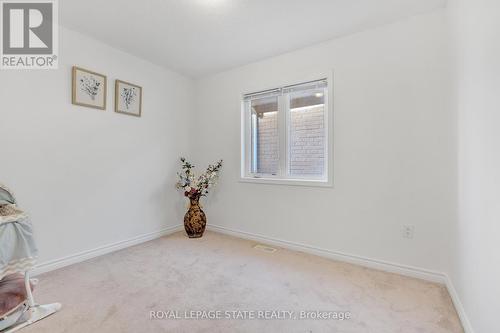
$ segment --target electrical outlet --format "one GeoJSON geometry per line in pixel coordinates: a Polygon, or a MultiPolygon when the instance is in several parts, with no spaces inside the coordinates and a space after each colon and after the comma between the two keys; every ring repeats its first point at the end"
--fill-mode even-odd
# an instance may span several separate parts
{"type": "Polygon", "coordinates": [[[415,226],[411,225],[404,225],[402,228],[402,234],[403,238],[412,239],[414,238],[415,226]]]}

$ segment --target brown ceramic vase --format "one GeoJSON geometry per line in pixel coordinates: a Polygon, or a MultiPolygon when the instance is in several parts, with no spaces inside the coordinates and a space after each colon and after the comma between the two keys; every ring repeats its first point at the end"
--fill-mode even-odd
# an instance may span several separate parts
{"type": "Polygon", "coordinates": [[[190,206],[184,217],[184,224],[185,230],[189,238],[198,238],[202,237],[205,230],[206,224],[206,218],[205,214],[199,205],[200,196],[190,198],[190,206]]]}

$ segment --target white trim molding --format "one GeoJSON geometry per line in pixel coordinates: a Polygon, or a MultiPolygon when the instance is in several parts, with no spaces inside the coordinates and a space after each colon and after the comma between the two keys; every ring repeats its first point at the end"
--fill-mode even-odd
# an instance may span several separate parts
{"type": "Polygon", "coordinates": [[[125,240],[103,246],[64,257],[48,261],[36,265],[32,273],[33,276],[52,271],[64,267],[88,260],[97,257],[113,252],[146,242],[183,230],[183,225],[177,225],[175,226],[167,227],[157,231],[141,235],[125,240]]]}
{"type": "Polygon", "coordinates": [[[410,277],[417,278],[436,283],[445,284],[446,280],[446,276],[442,273],[415,267],[379,260],[361,256],[349,254],[308,245],[269,237],[257,234],[237,230],[217,225],[207,225],[208,229],[217,232],[237,237],[255,241],[292,250],[316,255],[330,259],[349,263],[361,266],[399,274],[410,277]]]}
{"type": "MultiPolygon", "coordinates": [[[[261,243],[320,256],[326,258],[349,263],[361,266],[420,279],[445,285],[449,293],[458,315],[460,319],[465,333],[474,333],[472,327],[456,290],[451,280],[447,274],[416,267],[389,262],[366,257],[329,250],[295,242],[288,241],[216,225],[207,225],[208,230],[244,239],[255,241],[261,243]]],[[[125,240],[78,253],[72,255],[38,264],[33,271],[33,276],[48,272],[78,263],[113,252],[156,239],[183,230],[183,225],[176,225],[125,240]]]]}
{"type": "Polygon", "coordinates": [[[446,287],[449,293],[456,310],[461,322],[465,333],[474,333],[471,323],[466,314],[465,309],[453,284],[451,278],[446,274],[444,274],[446,279],[445,282],[446,287]]]}
{"type": "Polygon", "coordinates": [[[339,252],[320,248],[295,242],[278,239],[217,225],[207,225],[208,230],[225,234],[236,237],[250,240],[265,244],[316,255],[326,258],[349,263],[361,266],[420,279],[436,283],[442,284],[447,288],[460,320],[465,333],[474,333],[463,306],[451,280],[448,275],[444,273],[416,267],[389,262],[366,257],[339,252]]]}

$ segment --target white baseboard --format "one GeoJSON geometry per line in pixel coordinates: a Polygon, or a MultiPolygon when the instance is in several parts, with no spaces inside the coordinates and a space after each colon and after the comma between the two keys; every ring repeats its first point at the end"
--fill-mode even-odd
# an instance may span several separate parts
{"type": "MultiPolygon", "coordinates": [[[[415,267],[388,262],[371,258],[343,253],[294,242],[287,241],[216,225],[208,225],[207,228],[213,231],[237,237],[284,248],[320,256],[331,259],[389,272],[411,277],[444,284],[448,290],[459,317],[462,323],[465,333],[474,333],[463,306],[451,280],[447,274],[415,267]]],[[[36,266],[32,273],[33,276],[61,268],[129,247],[139,244],[167,235],[183,230],[183,225],[177,225],[139,236],[126,240],[85,251],[72,255],[42,263],[36,266]]]]}
{"type": "Polygon", "coordinates": [[[32,273],[33,276],[51,271],[87,260],[106,254],[116,251],[139,244],[176,232],[182,230],[182,225],[178,225],[169,227],[153,232],[134,237],[130,239],[125,240],[110,244],[93,249],[85,251],[64,257],[57,259],[37,264],[32,273]]]}
{"type": "Polygon", "coordinates": [[[404,265],[374,259],[320,248],[299,243],[282,240],[261,235],[237,230],[221,226],[213,225],[208,225],[208,229],[217,232],[266,244],[311,254],[316,255],[334,260],[345,262],[388,272],[395,273],[410,277],[417,278],[445,285],[449,293],[463,327],[465,333],[474,333],[463,306],[451,280],[447,274],[420,268],[404,265]]]}
{"type": "Polygon", "coordinates": [[[208,229],[218,232],[234,236],[284,248],[311,254],[335,260],[349,263],[384,271],[394,273],[438,283],[445,284],[447,278],[442,273],[415,267],[393,263],[375,259],[324,249],[308,245],[269,237],[257,234],[237,230],[221,226],[213,225],[208,225],[208,229]]]}
{"type": "Polygon", "coordinates": [[[463,327],[465,333],[474,333],[472,326],[466,314],[465,309],[453,284],[449,276],[445,273],[446,280],[445,284],[454,305],[463,327]]]}

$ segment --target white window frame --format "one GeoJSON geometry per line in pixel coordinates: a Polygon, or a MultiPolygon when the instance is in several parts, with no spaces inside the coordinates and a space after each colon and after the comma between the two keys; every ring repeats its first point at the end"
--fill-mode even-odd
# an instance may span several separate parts
{"type": "Polygon", "coordinates": [[[316,178],[309,176],[298,177],[294,176],[293,178],[287,175],[289,167],[289,157],[290,149],[287,148],[289,144],[288,137],[290,122],[290,117],[289,98],[283,95],[278,97],[279,111],[278,127],[279,135],[279,159],[280,167],[277,175],[263,174],[254,174],[250,172],[251,168],[253,149],[251,135],[251,112],[242,97],[253,92],[242,93],[241,112],[241,172],[240,181],[248,183],[306,186],[333,187],[333,82],[332,75],[321,75],[307,79],[290,81],[287,84],[275,85],[269,89],[252,90],[255,91],[269,91],[279,87],[291,86],[318,80],[327,80],[327,85],[325,99],[324,121],[325,131],[325,157],[324,176],[320,178],[316,178]]]}

